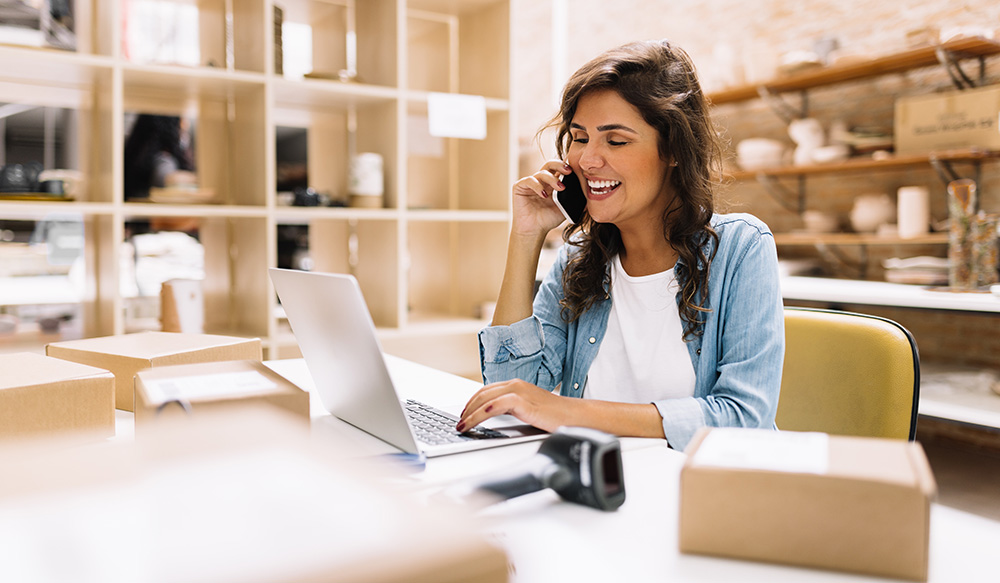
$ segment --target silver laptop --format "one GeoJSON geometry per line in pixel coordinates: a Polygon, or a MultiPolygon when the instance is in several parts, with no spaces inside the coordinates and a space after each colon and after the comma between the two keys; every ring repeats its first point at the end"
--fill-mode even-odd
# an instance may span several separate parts
{"type": "Polygon", "coordinates": [[[488,421],[472,431],[460,434],[454,428],[464,402],[457,411],[440,409],[412,400],[402,400],[389,374],[373,322],[356,279],[348,275],[269,268],[270,276],[314,382],[323,407],[334,416],[408,453],[423,453],[429,457],[518,443],[545,437],[547,433],[509,416],[501,416],[488,421]]]}

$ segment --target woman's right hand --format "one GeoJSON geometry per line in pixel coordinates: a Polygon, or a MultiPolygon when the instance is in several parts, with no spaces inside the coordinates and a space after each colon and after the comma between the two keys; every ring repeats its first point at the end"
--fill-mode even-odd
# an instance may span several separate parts
{"type": "Polygon", "coordinates": [[[557,177],[570,174],[574,171],[561,160],[548,160],[538,172],[518,180],[513,186],[513,228],[515,233],[530,236],[544,235],[563,222],[565,218],[552,199],[552,191],[565,189],[557,177]]]}

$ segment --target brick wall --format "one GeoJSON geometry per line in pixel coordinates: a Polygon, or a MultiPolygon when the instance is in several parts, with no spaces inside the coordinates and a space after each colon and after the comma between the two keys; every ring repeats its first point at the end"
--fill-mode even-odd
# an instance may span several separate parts
{"type": "MultiPolygon", "coordinates": [[[[570,72],[603,50],[635,39],[668,38],[691,54],[708,93],[740,75],[753,77],[758,69],[790,51],[811,49],[815,40],[835,36],[844,52],[875,56],[904,49],[906,33],[932,24],[944,31],[964,27],[1000,26],[1000,4],[990,0],[891,1],[876,3],[865,0],[794,0],[750,2],[730,0],[579,0],[516,0],[518,12],[516,27],[518,104],[523,172],[532,171],[553,148],[542,143],[543,153],[531,141],[537,129],[555,111],[553,64],[541,56],[553,35],[553,3],[565,2],[569,12],[566,22],[568,42],[566,70],[570,72]]],[[[845,309],[878,314],[898,321],[915,333],[923,359],[1000,368],[1000,316],[940,311],[843,305],[845,309]]],[[[932,68],[809,91],[808,112],[827,127],[835,120],[843,120],[847,125],[892,127],[895,97],[945,90],[951,83],[943,70],[932,68]]],[[[932,193],[931,215],[936,221],[947,217],[944,185],[932,169],[813,177],[806,181],[808,208],[835,213],[845,226],[857,194],[886,192],[892,196],[901,185],[927,185],[932,193]]],[[[760,100],[716,107],[716,120],[730,144],[731,157],[738,141],[750,137],[778,138],[793,146],[783,122],[760,100]]],[[[778,232],[802,228],[798,215],[783,208],[764,188],[752,181],[733,182],[719,192],[721,207],[756,214],[778,232]]],[[[945,256],[944,246],[868,247],[865,278],[882,279],[882,259],[920,255],[945,256]]],[[[982,165],[981,206],[989,212],[1000,212],[1000,161],[982,165]]],[[[858,278],[862,249],[843,247],[844,264],[826,260],[823,267],[830,276],[858,278]]],[[[1000,83],[1000,57],[987,59],[986,75],[990,82],[1000,83]]],[[[820,258],[813,249],[782,248],[781,257],[820,258]]],[[[962,175],[972,175],[972,165],[955,166],[962,175]]],[[[791,105],[798,105],[797,93],[785,97],[791,105]]],[[[783,183],[794,191],[798,182],[786,179],[783,183]]]]}

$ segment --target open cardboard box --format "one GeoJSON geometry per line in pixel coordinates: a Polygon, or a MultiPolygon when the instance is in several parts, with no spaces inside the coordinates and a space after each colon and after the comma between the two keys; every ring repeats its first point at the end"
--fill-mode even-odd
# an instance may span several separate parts
{"type": "Polygon", "coordinates": [[[250,359],[262,360],[262,347],[259,339],[215,335],[160,332],[144,332],[51,343],[46,346],[46,355],[110,370],[116,378],[115,408],[128,411],[134,411],[134,377],[137,372],[147,368],[171,365],[250,359]]]}
{"type": "Polygon", "coordinates": [[[680,551],[926,581],[928,573],[929,517],[936,486],[924,452],[918,443],[899,440],[836,436],[824,434],[729,428],[700,430],[686,451],[688,458],[681,472],[680,525],[680,551]]]}
{"type": "Polygon", "coordinates": [[[135,424],[137,433],[151,422],[186,415],[201,415],[203,411],[207,411],[251,404],[276,406],[297,416],[307,422],[310,418],[309,394],[260,362],[252,360],[242,360],[159,367],[139,371],[135,378],[135,424]]]}
{"type": "Polygon", "coordinates": [[[32,353],[18,353],[0,354],[0,424],[0,439],[80,431],[88,431],[94,436],[107,437],[115,435],[114,395],[115,379],[110,371],[32,353]]]}

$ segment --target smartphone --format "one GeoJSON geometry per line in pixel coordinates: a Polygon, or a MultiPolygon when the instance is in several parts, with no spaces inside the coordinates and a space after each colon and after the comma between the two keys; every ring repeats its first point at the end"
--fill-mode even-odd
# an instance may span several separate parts
{"type": "Polygon", "coordinates": [[[567,175],[560,175],[559,180],[567,187],[563,190],[557,190],[553,191],[553,200],[567,220],[575,224],[579,224],[582,221],[587,201],[576,173],[571,173],[567,175]]]}

